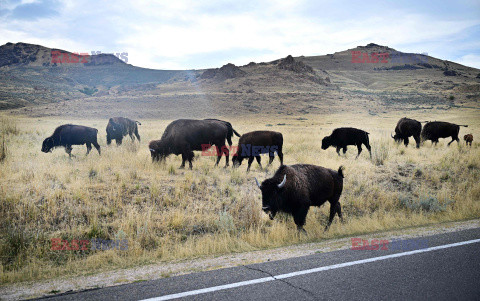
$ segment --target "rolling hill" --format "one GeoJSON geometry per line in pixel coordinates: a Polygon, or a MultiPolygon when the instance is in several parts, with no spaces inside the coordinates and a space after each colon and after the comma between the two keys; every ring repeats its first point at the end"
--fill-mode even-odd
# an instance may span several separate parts
{"type": "Polygon", "coordinates": [[[103,117],[119,114],[148,118],[198,117],[217,115],[256,114],[285,114],[290,115],[337,112],[353,109],[375,114],[391,110],[426,110],[430,109],[447,110],[454,107],[478,108],[480,96],[480,70],[421,54],[404,53],[388,47],[372,43],[343,51],[320,56],[296,57],[289,56],[270,62],[252,62],[243,66],[228,64],[221,67],[203,70],[155,70],[136,67],[125,63],[113,55],[91,55],[87,63],[53,63],[52,50],[71,55],[71,52],[23,43],[0,45],[0,109],[10,109],[10,113],[37,116],[66,115],[80,117],[94,116],[103,117]]]}

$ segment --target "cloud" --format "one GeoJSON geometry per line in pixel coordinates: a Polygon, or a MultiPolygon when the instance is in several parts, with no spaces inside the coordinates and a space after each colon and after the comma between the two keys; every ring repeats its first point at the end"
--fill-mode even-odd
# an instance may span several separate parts
{"type": "Polygon", "coordinates": [[[0,11],[0,43],[10,41],[35,42],[46,46],[75,51],[128,52],[129,63],[148,68],[183,69],[218,67],[228,62],[240,65],[253,61],[268,61],[289,55],[319,55],[343,50],[372,42],[409,52],[425,52],[443,59],[455,60],[479,50],[480,16],[473,12],[480,7],[476,2],[462,1],[454,3],[441,1],[433,7],[413,1],[401,2],[381,1],[371,5],[355,4],[341,0],[336,2],[296,0],[238,1],[202,0],[170,1],[166,2],[143,0],[132,2],[124,0],[112,1],[107,5],[91,0],[84,1],[64,0],[60,4],[50,0],[40,1],[7,1],[7,13],[0,11]],[[40,9],[35,12],[32,7],[40,9]]]}
{"type": "Polygon", "coordinates": [[[51,17],[60,15],[57,10],[61,2],[52,0],[44,0],[37,2],[23,3],[17,6],[11,11],[10,18],[24,20],[35,20],[41,18],[51,17]]]}
{"type": "Polygon", "coordinates": [[[467,54],[455,60],[455,62],[456,62],[463,65],[480,69],[480,54],[467,54]]]}

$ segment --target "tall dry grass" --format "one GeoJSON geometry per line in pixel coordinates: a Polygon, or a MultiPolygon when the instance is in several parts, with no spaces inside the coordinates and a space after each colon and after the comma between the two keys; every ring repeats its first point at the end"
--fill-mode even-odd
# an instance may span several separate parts
{"type": "MultiPolygon", "coordinates": [[[[83,274],[106,269],[135,266],[154,262],[260,249],[320,240],[334,237],[448,221],[480,217],[480,153],[477,141],[471,148],[461,143],[446,147],[446,141],[432,147],[428,141],[418,150],[411,144],[408,148],[395,144],[389,136],[398,118],[394,114],[378,117],[358,116],[340,113],[328,116],[307,116],[307,120],[299,120],[295,117],[268,117],[268,123],[263,117],[227,118],[240,133],[261,129],[277,130],[284,134],[285,164],[308,163],[337,169],[340,164],[345,166],[344,190],[341,201],[346,222],[342,224],[336,219],[328,232],[323,232],[330,205],[310,209],[306,224],[307,235],[299,235],[291,217],[282,214],[272,222],[261,212],[261,195],[252,178],[265,179],[273,174],[279,165],[278,160],[262,171],[253,163],[251,173],[246,173],[246,164],[237,169],[214,168],[214,157],[196,156],[193,170],[179,170],[180,158],[171,156],[163,164],[151,163],[147,145],[149,140],[159,138],[169,121],[142,120],[140,131],[142,142],[131,143],[128,138],[122,146],[105,146],[105,120],[16,119],[16,131],[5,133],[9,154],[0,166],[0,254],[2,262],[0,276],[2,283],[55,277],[70,274],[83,274]],[[93,151],[85,157],[85,146],[74,146],[75,158],[70,159],[62,148],[46,155],[40,151],[43,139],[51,134],[56,126],[68,122],[98,127],[102,156],[93,151]],[[356,161],[356,147],[351,147],[345,156],[338,157],[334,149],[321,150],[321,139],[337,126],[355,126],[371,132],[372,160],[365,150],[356,161]],[[128,250],[89,251],[52,251],[50,238],[75,239],[128,239],[128,250]],[[285,126],[267,126],[274,119],[285,126]]],[[[475,137],[479,137],[480,122],[476,112],[462,113],[462,121],[467,121],[475,137]]],[[[458,121],[460,117],[450,111],[443,119],[458,121]]]]}

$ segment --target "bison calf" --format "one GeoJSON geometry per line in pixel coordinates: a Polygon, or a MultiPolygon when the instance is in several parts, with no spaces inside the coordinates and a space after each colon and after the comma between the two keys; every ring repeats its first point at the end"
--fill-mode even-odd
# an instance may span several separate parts
{"type": "Polygon", "coordinates": [[[473,135],[472,134],[468,134],[464,136],[464,140],[466,141],[466,145],[468,145],[472,146],[473,139],[473,135]]]}
{"type": "Polygon", "coordinates": [[[337,154],[340,155],[339,151],[343,148],[343,153],[345,154],[347,150],[347,145],[356,145],[358,150],[357,159],[362,151],[361,145],[364,144],[368,150],[371,158],[371,147],[369,143],[369,133],[365,131],[359,129],[347,127],[345,128],[338,128],[333,131],[331,135],[323,138],[321,148],[325,151],[328,147],[332,146],[336,147],[337,154]]]}
{"type": "Polygon", "coordinates": [[[87,150],[87,156],[92,148],[92,144],[97,150],[100,155],[101,152],[100,147],[97,141],[97,136],[98,130],[94,128],[78,125],[67,124],[57,127],[52,135],[44,140],[42,146],[42,152],[48,153],[52,151],[56,147],[65,147],[65,150],[71,158],[72,145],[81,145],[86,144],[87,150]]]}
{"type": "Polygon", "coordinates": [[[110,118],[106,128],[107,138],[107,145],[110,145],[112,140],[115,140],[117,145],[121,145],[124,136],[128,134],[134,142],[134,134],[140,142],[140,136],[138,132],[138,128],[137,124],[141,126],[141,123],[127,118],[121,117],[114,117],[110,118]]]}
{"type": "Polygon", "coordinates": [[[269,153],[269,164],[271,164],[274,159],[274,153],[276,152],[280,160],[281,165],[283,165],[283,154],[282,150],[283,146],[283,136],[281,133],[272,131],[253,131],[242,135],[239,140],[238,149],[232,158],[233,166],[236,167],[240,166],[245,158],[249,157],[247,170],[248,172],[255,157],[261,169],[262,167],[260,154],[269,153]]]}
{"type": "Polygon", "coordinates": [[[305,164],[289,165],[291,166],[282,165],[272,178],[267,179],[260,185],[256,177],[255,180],[262,193],[262,210],[269,215],[270,219],[274,218],[277,212],[284,212],[292,215],[299,231],[305,231],[303,228],[306,218],[310,206],[320,206],[327,201],[330,202],[330,215],[325,230],[327,230],[331,224],[335,215],[338,214],[339,218],[343,220],[339,199],[343,189],[343,166],[339,167],[338,171],[333,170],[318,166],[305,164]]]}

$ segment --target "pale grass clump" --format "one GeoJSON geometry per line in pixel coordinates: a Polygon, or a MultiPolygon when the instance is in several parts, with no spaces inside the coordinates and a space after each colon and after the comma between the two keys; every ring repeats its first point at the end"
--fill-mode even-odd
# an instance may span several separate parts
{"type": "MultiPolygon", "coordinates": [[[[224,168],[223,157],[219,167],[213,167],[215,157],[203,157],[197,151],[193,170],[179,170],[181,159],[172,155],[163,163],[152,163],[147,145],[150,140],[159,138],[169,121],[142,120],[141,143],[125,140],[122,146],[105,146],[105,120],[81,120],[68,122],[98,127],[102,156],[93,151],[87,156],[85,146],[74,146],[75,158],[69,159],[62,148],[46,154],[40,152],[42,141],[64,120],[46,119],[19,119],[15,136],[10,132],[7,136],[9,154],[0,166],[0,254],[2,261],[1,282],[15,282],[73,274],[84,274],[103,269],[129,267],[154,262],[246,251],[321,240],[328,238],[415,226],[430,223],[480,217],[480,160],[478,143],[468,148],[464,144],[447,146],[443,141],[434,147],[425,142],[418,151],[412,143],[406,148],[387,137],[397,121],[396,116],[381,118],[351,116],[343,115],[308,117],[308,126],[294,117],[281,117],[284,126],[266,127],[260,117],[227,118],[240,133],[263,129],[281,131],[284,136],[285,164],[309,163],[337,170],[341,164],[345,167],[344,191],[340,200],[344,212],[345,224],[336,218],[329,231],[324,233],[330,205],[310,209],[305,227],[308,235],[299,235],[290,215],[280,215],[272,222],[261,210],[261,194],[252,178],[256,177],[261,181],[272,176],[279,165],[278,158],[268,167],[268,157],[262,156],[263,171],[254,161],[250,172],[246,174],[246,161],[238,169],[224,168]],[[357,126],[369,131],[373,152],[371,160],[366,149],[356,161],[356,147],[350,147],[346,155],[337,156],[335,149],[321,150],[321,139],[338,126],[357,126]],[[125,251],[51,251],[51,238],[76,239],[127,239],[130,247],[125,251]],[[353,121],[340,124],[339,119],[353,121]]],[[[475,130],[480,124],[476,115],[468,115],[470,127],[475,130]]]]}

